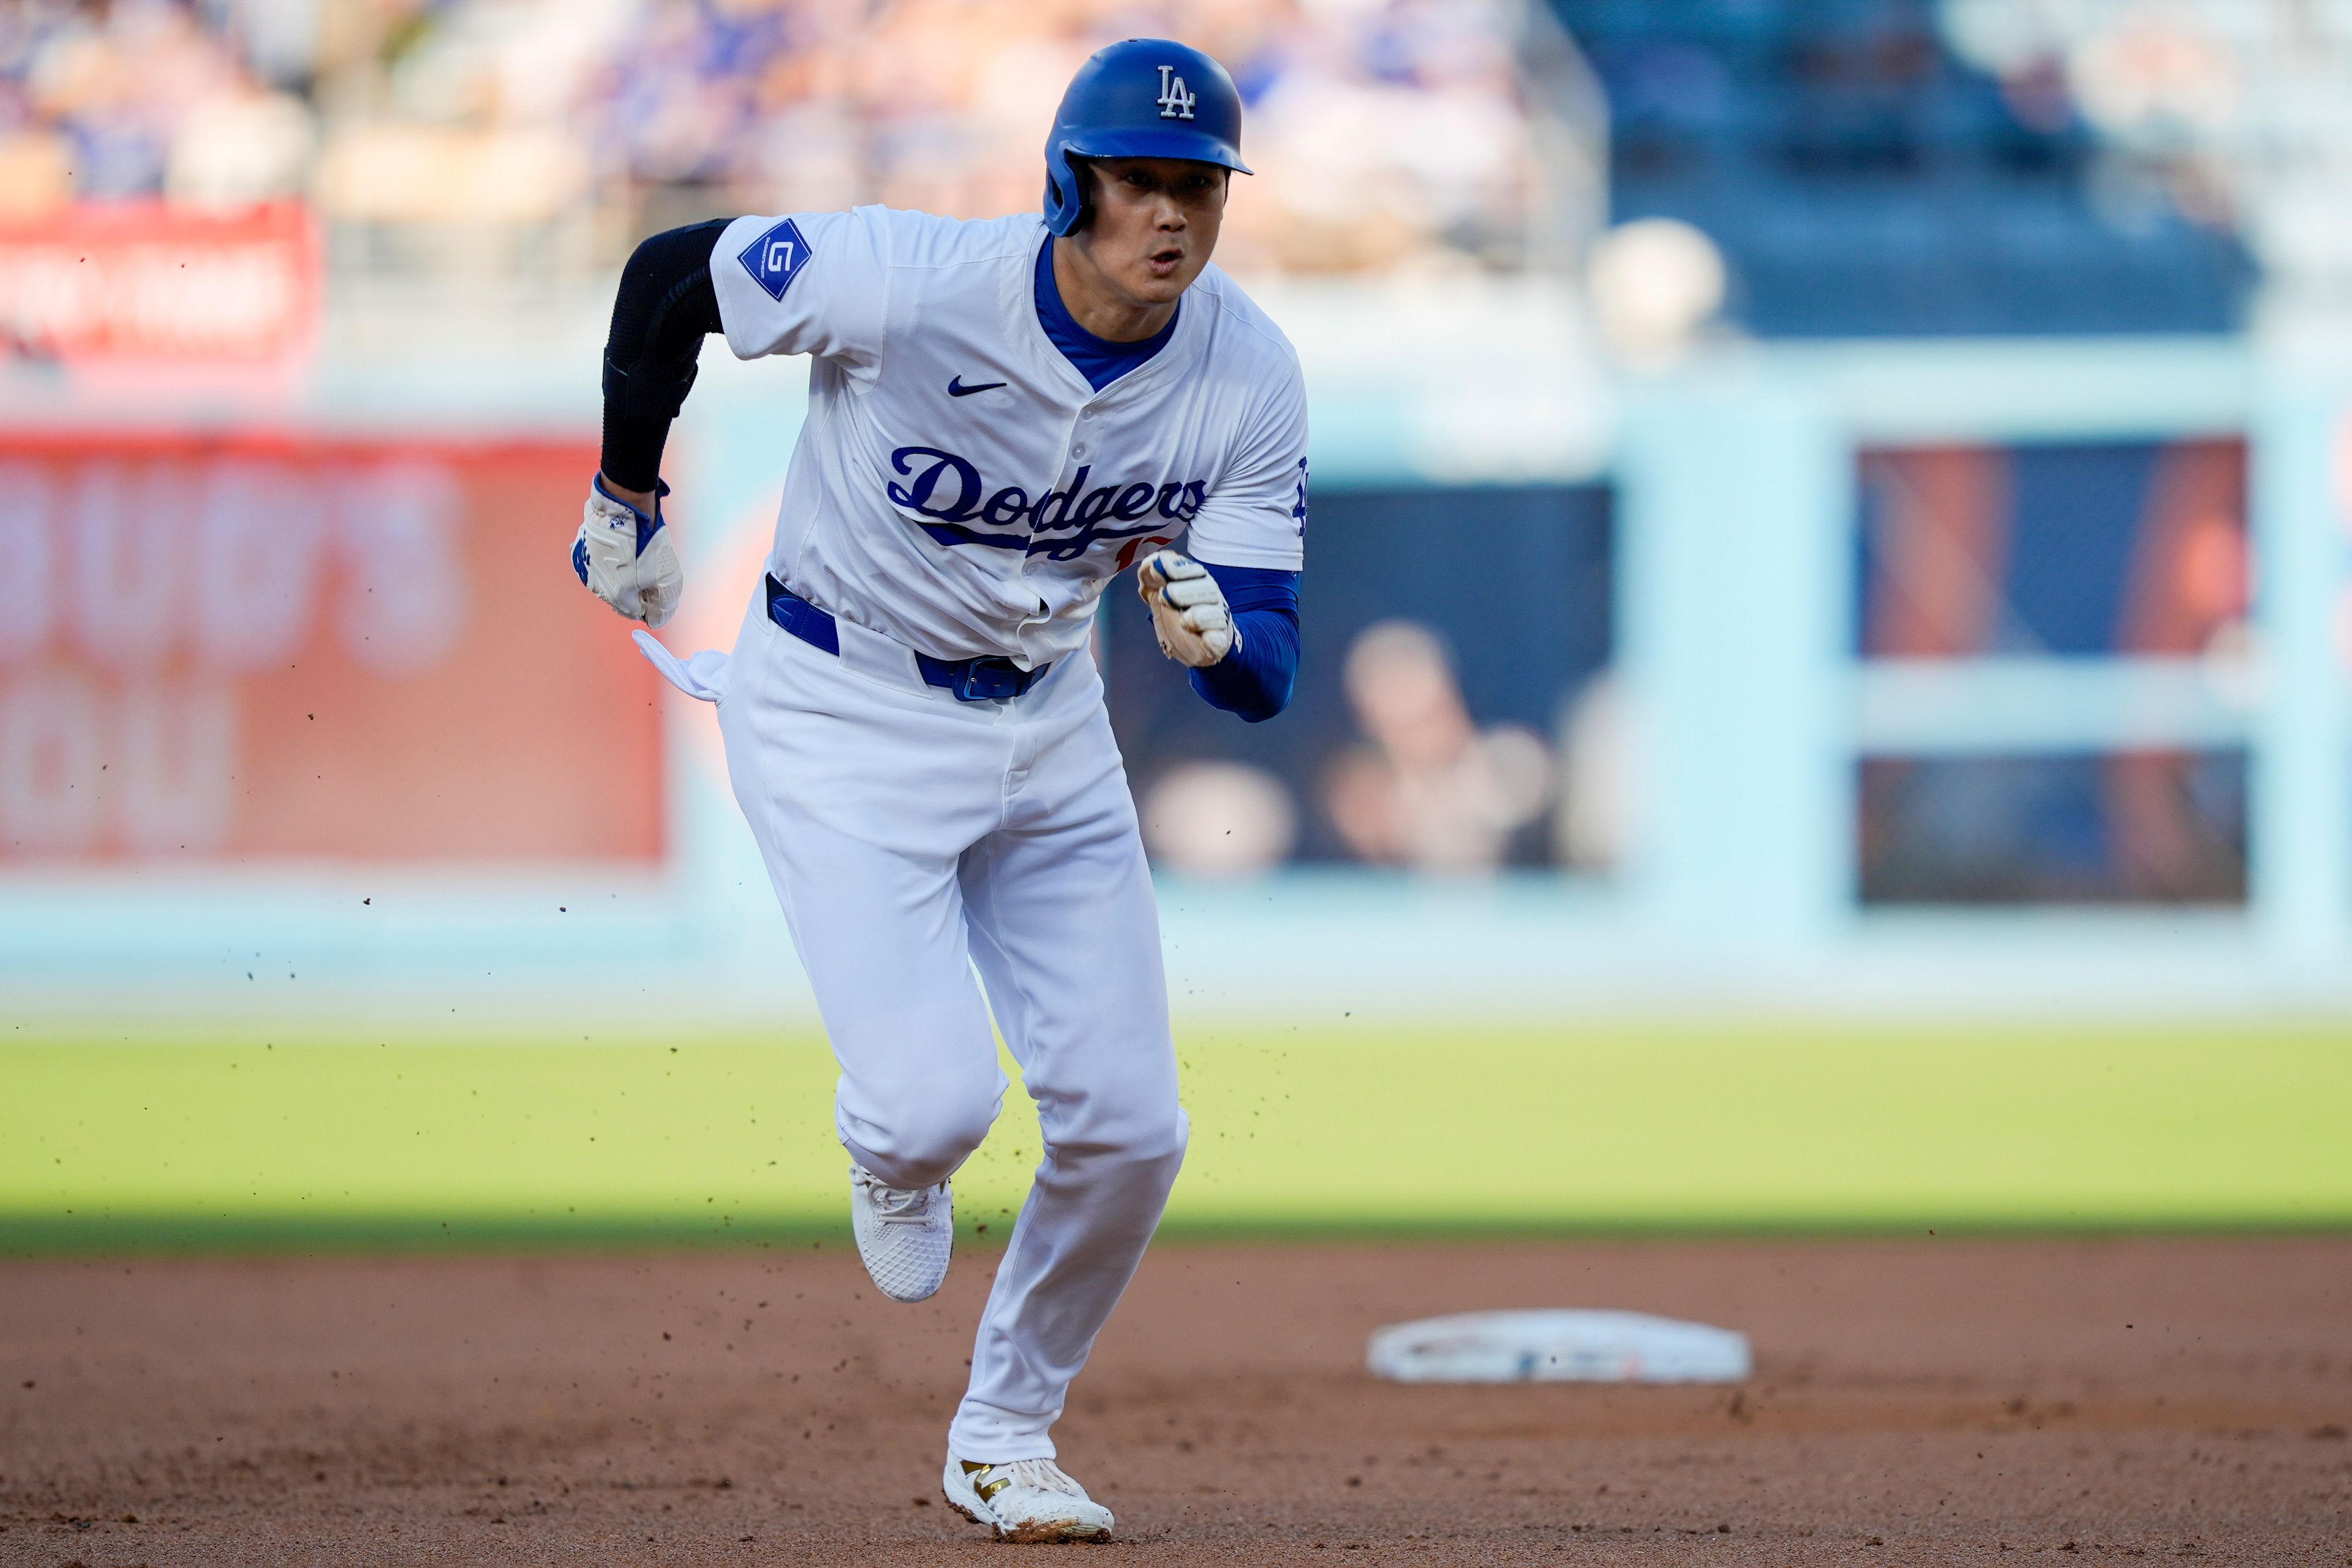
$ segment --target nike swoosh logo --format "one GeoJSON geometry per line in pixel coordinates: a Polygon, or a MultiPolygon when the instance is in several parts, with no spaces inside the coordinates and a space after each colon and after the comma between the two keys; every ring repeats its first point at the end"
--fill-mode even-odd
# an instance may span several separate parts
{"type": "Polygon", "coordinates": [[[1003,381],[970,385],[961,384],[960,374],[950,380],[948,390],[950,396],[961,397],[1005,386],[1007,383],[1003,381]]]}

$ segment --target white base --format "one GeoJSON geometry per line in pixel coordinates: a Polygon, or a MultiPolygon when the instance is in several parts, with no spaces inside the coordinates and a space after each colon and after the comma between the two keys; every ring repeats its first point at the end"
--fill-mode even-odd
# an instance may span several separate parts
{"type": "Polygon", "coordinates": [[[1659,1383],[1740,1382],[1749,1375],[1752,1363],[1746,1336],[1731,1331],[1633,1312],[1577,1310],[1540,1310],[1466,1313],[1383,1327],[1370,1337],[1366,1364],[1375,1375],[1401,1382],[1486,1383],[1549,1382],[1659,1383]]]}

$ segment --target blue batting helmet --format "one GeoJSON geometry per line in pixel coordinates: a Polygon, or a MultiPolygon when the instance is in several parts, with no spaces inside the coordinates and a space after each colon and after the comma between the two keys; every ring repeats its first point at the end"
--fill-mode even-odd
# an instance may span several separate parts
{"type": "Polygon", "coordinates": [[[1252,173],[1239,156],[1242,108],[1238,91],[1224,68],[1202,51],[1166,39],[1128,39],[1098,50],[1078,69],[1060,103],[1046,145],[1045,219],[1054,235],[1067,236],[1083,225],[1088,211],[1088,189],[1079,159],[1135,157],[1179,159],[1209,163],[1243,174],[1252,173]]]}

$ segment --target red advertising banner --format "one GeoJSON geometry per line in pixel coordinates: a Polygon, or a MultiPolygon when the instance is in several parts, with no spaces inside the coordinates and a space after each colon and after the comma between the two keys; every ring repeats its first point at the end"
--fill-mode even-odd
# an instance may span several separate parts
{"type": "Polygon", "coordinates": [[[664,841],[658,679],[630,645],[622,624],[579,586],[567,557],[594,445],[0,435],[0,570],[12,590],[0,615],[0,865],[288,858],[497,862],[656,858],[664,841]]]}
{"type": "Polygon", "coordinates": [[[306,208],[287,203],[217,214],[153,202],[79,204],[36,219],[0,221],[0,330],[14,351],[68,360],[197,361],[266,363],[290,359],[311,342],[320,310],[320,266],[317,234],[306,208]]]}

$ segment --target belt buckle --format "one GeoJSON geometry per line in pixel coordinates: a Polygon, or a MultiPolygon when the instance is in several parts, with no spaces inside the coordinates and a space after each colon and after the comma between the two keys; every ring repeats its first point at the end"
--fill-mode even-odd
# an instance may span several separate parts
{"type": "Polygon", "coordinates": [[[966,662],[952,692],[959,700],[967,701],[1000,700],[1020,695],[1022,672],[1006,661],[977,658],[966,662]]]}

